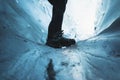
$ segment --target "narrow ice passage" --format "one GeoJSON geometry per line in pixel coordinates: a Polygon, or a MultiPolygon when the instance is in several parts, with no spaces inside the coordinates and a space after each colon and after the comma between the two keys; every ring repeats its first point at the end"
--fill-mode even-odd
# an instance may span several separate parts
{"type": "Polygon", "coordinates": [[[13,1],[7,0],[0,0],[0,80],[50,80],[52,76],[56,80],[120,80],[120,37],[119,39],[120,33],[120,17],[119,19],[120,13],[120,5],[119,7],[120,1],[118,0],[98,0],[94,2],[94,0],[70,0],[66,7],[68,7],[66,11],[63,26],[67,37],[75,37],[78,42],[75,46],[70,47],[66,48],[58,49],[51,48],[44,45],[47,33],[47,27],[50,21],[51,16],[51,12],[52,6],[45,0],[11,0],[13,1]],[[81,10],[77,12],[77,11],[75,6],[81,10]],[[81,13],[81,11],[87,10],[87,12],[81,13]],[[94,12],[95,9],[97,9],[97,13],[94,12]],[[97,14],[97,18],[95,18],[95,14],[97,14]],[[84,25],[86,27],[80,27],[84,25]],[[94,38],[92,36],[94,32],[94,38]],[[70,11],[73,9],[75,11],[70,11]],[[84,18],[85,19],[81,19],[81,17],[84,18]],[[91,21],[85,23],[86,21],[91,21]],[[78,7],[83,6],[80,8],[78,7]],[[82,8],[85,7],[85,9],[82,8]],[[52,60],[52,62],[49,61],[52,60]],[[69,26],[69,31],[68,29],[69,26]]]}

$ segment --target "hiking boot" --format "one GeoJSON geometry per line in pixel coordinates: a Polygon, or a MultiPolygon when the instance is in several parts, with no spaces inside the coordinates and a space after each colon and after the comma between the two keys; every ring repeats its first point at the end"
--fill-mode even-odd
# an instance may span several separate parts
{"type": "Polygon", "coordinates": [[[50,46],[51,47],[56,48],[67,47],[75,44],[76,43],[74,39],[72,39],[66,38],[61,35],[63,35],[63,31],[59,31],[61,32],[57,32],[56,35],[55,34],[52,38],[48,39],[47,40],[46,45],[50,46]]]}

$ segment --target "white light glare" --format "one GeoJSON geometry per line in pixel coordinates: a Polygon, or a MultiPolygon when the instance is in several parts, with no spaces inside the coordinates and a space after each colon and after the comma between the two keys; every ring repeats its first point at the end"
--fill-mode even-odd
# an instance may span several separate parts
{"type": "Polygon", "coordinates": [[[94,24],[96,20],[96,12],[99,7],[99,4],[103,1],[101,0],[68,0],[67,8],[66,12],[68,16],[69,15],[73,20],[75,25],[72,27],[75,28],[76,32],[79,36],[79,39],[85,39],[90,37],[94,35],[94,30],[95,24],[94,24]]]}

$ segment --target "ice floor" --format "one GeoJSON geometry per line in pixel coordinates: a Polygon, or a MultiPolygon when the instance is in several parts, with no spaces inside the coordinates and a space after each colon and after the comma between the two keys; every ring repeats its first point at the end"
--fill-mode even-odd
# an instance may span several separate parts
{"type": "MultiPolygon", "coordinates": [[[[12,49],[7,49],[8,52],[3,52],[5,51],[0,50],[0,79],[3,80],[119,80],[120,78],[120,47],[119,40],[120,42],[119,35],[101,35],[87,40],[76,42],[78,43],[74,46],[68,47],[69,48],[55,49],[44,45],[38,44],[33,42],[17,36],[12,36],[8,39],[12,39],[15,43],[20,43],[15,45],[15,46],[19,46],[18,48],[13,46],[14,49],[17,49],[12,51],[12,49]],[[26,46],[22,46],[23,44],[27,46],[29,46],[29,48],[23,48],[26,46]]],[[[9,43],[8,41],[8,45],[11,45],[12,43],[13,42],[9,43]]],[[[1,40],[1,42],[4,42],[4,40],[1,40]]]]}

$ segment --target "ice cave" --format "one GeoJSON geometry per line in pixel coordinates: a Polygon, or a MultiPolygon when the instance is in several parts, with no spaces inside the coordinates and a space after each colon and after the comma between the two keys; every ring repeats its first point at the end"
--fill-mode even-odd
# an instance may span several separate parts
{"type": "Polygon", "coordinates": [[[55,49],[51,47],[45,45],[48,30],[48,26],[50,22],[52,14],[52,5],[46,0],[0,0],[0,80],[120,80],[120,0],[68,0],[64,16],[64,20],[62,25],[65,35],[63,36],[74,38],[77,42],[77,44],[73,46],[59,49],[55,49]]]}

